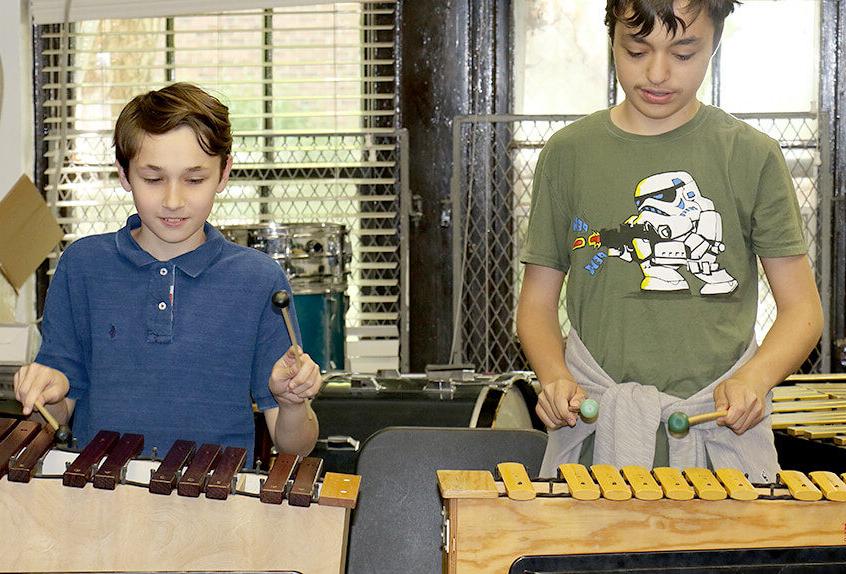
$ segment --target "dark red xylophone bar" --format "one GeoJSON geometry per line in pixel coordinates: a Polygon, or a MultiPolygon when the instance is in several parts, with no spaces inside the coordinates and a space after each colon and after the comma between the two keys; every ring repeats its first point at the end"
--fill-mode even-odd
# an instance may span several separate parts
{"type": "Polygon", "coordinates": [[[32,441],[40,430],[40,425],[33,421],[22,421],[1,441],[0,442],[0,477],[6,474],[9,467],[10,459],[32,441]]]}
{"type": "Polygon", "coordinates": [[[121,469],[132,459],[138,456],[143,451],[144,440],[143,436],[139,434],[127,433],[122,435],[119,441],[113,448],[104,462],[94,475],[93,484],[94,488],[114,490],[117,484],[120,480],[121,469]]]}
{"type": "Polygon", "coordinates": [[[220,445],[204,444],[199,449],[177,484],[177,493],[181,496],[198,497],[204,488],[207,475],[215,466],[220,456],[221,450],[220,445]]]}
{"type": "Polygon", "coordinates": [[[10,462],[8,472],[8,479],[13,482],[29,482],[34,475],[37,464],[41,458],[52,446],[55,432],[51,426],[45,425],[38,434],[27,446],[22,453],[10,462]]]}
{"type": "Polygon", "coordinates": [[[260,500],[265,503],[274,504],[281,504],[284,498],[287,483],[290,479],[296,464],[298,460],[298,456],[293,454],[278,454],[269,472],[267,478],[262,485],[260,491],[260,500]]]}
{"type": "Polygon", "coordinates": [[[315,483],[322,469],[323,460],[315,457],[305,457],[298,467],[296,475],[291,490],[288,495],[288,503],[293,506],[308,507],[311,503],[315,488],[315,483]]]}
{"type": "Polygon", "coordinates": [[[15,425],[17,421],[16,419],[2,418],[0,421],[0,441],[12,430],[15,425]]]}
{"type": "Polygon", "coordinates": [[[120,435],[115,431],[100,430],[71,464],[63,474],[63,484],[67,486],[81,488],[92,479],[96,467],[118,441],[120,435]]]}
{"type": "Polygon", "coordinates": [[[230,492],[232,479],[243,467],[246,461],[246,449],[241,447],[226,447],[213,473],[209,479],[206,489],[206,497],[212,499],[225,500],[230,492]]]}
{"type": "Polygon", "coordinates": [[[172,491],[177,486],[178,474],[190,461],[195,451],[196,445],[193,441],[181,440],[176,440],[173,445],[156,471],[152,474],[149,486],[149,492],[158,494],[169,495],[172,491]]]}

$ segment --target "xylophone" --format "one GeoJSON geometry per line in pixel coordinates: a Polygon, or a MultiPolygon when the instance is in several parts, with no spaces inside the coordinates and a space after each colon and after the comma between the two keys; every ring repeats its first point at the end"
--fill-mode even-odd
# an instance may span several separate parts
{"type": "Polygon", "coordinates": [[[846,472],[846,375],[841,374],[792,375],[783,383],[773,389],[773,405],[772,426],[781,463],[800,470],[824,469],[836,472],[846,472]]]}
{"type": "Polygon", "coordinates": [[[34,422],[0,418],[0,480],[0,517],[0,572],[144,571],[280,571],[336,573],[343,572],[351,508],[355,507],[361,477],[327,472],[321,479],[322,461],[317,458],[280,454],[269,470],[242,471],[247,450],[178,440],[162,460],[143,460],[136,458],[143,449],[142,435],[101,430],[80,453],[53,448],[53,429],[34,422]]]}
{"type": "Polygon", "coordinates": [[[846,564],[846,485],[835,473],[782,471],[777,484],[753,485],[736,469],[690,469],[625,467],[619,470],[609,465],[593,465],[590,469],[578,464],[561,465],[556,480],[531,480],[522,464],[501,462],[497,468],[502,480],[496,482],[489,471],[437,471],[438,483],[444,506],[444,565],[448,574],[504,573],[523,555],[586,555],[680,551],[814,547],[843,547],[842,558],[846,564]]]}

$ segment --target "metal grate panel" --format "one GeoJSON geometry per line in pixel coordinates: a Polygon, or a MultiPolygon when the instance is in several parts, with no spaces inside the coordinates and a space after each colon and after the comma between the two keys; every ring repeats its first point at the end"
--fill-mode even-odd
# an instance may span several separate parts
{"type": "Polygon", "coordinates": [[[407,135],[396,127],[396,2],[388,0],[329,4],[321,6],[144,19],[89,21],[38,28],[41,60],[36,63],[36,112],[45,163],[36,167],[36,178],[66,234],[50,261],[51,273],[64,247],[79,237],[118,230],[134,210],[131,195],[122,189],[117,178],[112,138],[115,119],[131,96],[177,81],[195,82],[229,106],[233,130],[233,168],[227,189],[217,197],[209,221],[215,225],[325,222],[345,225],[350,241],[347,328],[392,326],[398,343],[400,368],[407,368],[407,212],[407,135]]]}

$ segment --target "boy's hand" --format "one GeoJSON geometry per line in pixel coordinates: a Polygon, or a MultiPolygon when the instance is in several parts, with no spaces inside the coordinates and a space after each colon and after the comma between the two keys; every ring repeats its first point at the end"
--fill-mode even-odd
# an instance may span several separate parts
{"type": "Polygon", "coordinates": [[[583,389],[573,380],[562,378],[543,384],[536,408],[536,412],[548,429],[553,430],[566,425],[572,427],[577,423],[580,405],[587,395],[583,389]]]}
{"type": "Polygon", "coordinates": [[[61,371],[36,363],[21,367],[14,376],[14,383],[15,397],[22,405],[23,416],[31,415],[36,403],[43,405],[57,403],[63,400],[69,391],[69,382],[67,378],[61,371]]]}
{"type": "Polygon", "coordinates": [[[322,379],[318,365],[313,361],[309,355],[300,351],[301,367],[297,369],[296,354],[293,345],[275,364],[272,370],[269,382],[270,391],[280,406],[285,406],[301,404],[317,395],[322,385],[322,379]]]}
{"type": "Polygon", "coordinates": [[[768,389],[760,388],[751,381],[747,379],[729,378],[719,384],[714,390],[715,409],[729,411],[726,416],[716,420],[718,425],[727,426],[738,435],[742,434],[757,424],[764,418],[768,389]]]}

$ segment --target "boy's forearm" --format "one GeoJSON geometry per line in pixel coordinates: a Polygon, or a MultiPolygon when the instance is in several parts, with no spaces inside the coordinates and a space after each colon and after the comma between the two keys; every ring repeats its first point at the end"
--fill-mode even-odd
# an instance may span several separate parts
{"type": "Polygon", "coordinates": [[[790,309],[778,311],[777,317],[753,358],[736,372],[735,378],[748,380],[762,386],[763,390],[768,391],[782,382],[800,366],[817,343],[822,332],[823,318],[819,300],[812,298],[804,304],[790,309]]]}
{"type": "Polygon", "coordinates": [[[518,315],[518,333],[521,345],[538,379],[543,385],[564,378],[572,381],[573,377],[566,365],[564,358],[565,344],[558,321],[557,308],[552,312],[547,309],[540,309],[532,304],[523,304],[518,315]]]}
{"type": "Polygon", "coordinates": [[[319,429],[317,418],[310,405],[310,401],[295,405],[280,406],[276,420],[274,432],[274,442],[277,448],[281,452],[295,453],[304,456],[310,453],[313,449],[318,437],[319,429]]]}

